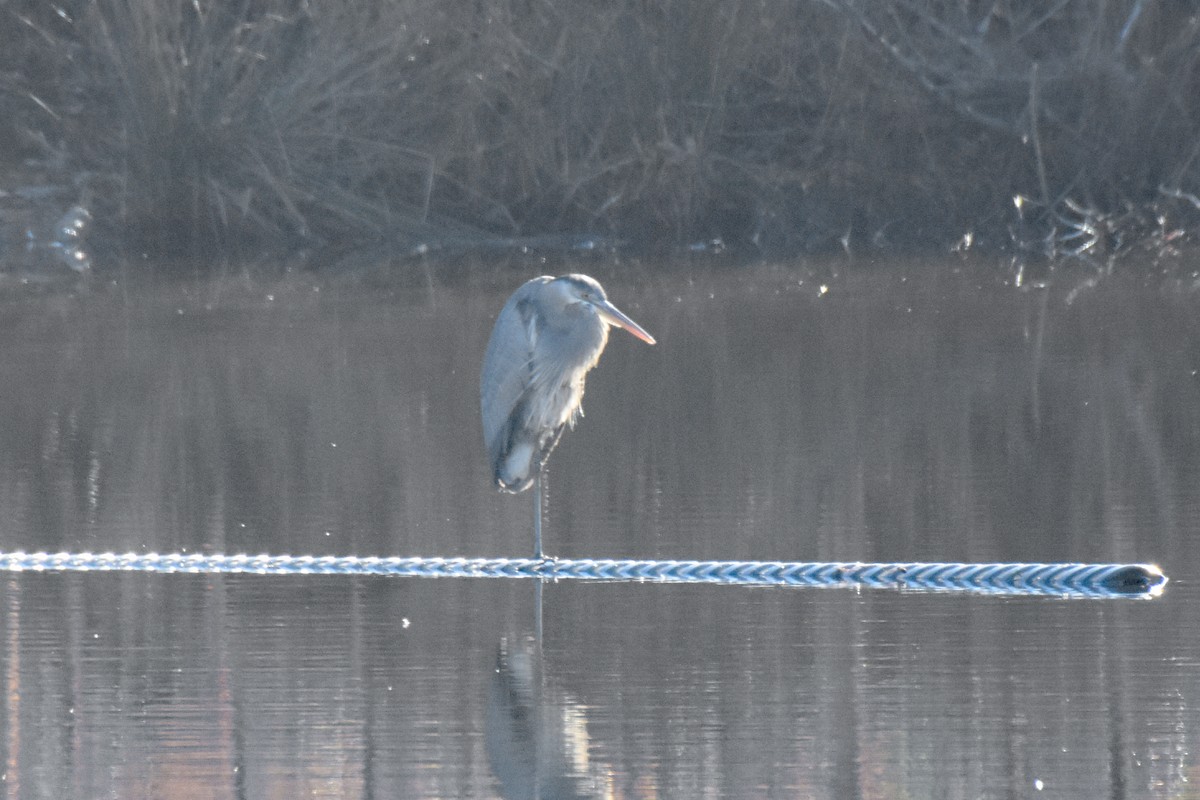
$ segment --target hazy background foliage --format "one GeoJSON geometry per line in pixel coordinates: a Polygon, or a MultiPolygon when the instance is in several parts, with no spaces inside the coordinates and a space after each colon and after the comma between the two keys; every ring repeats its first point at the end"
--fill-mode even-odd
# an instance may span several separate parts
{"type": "Polygon", "coordinates": [[[405,245],[559,233],[604,234],[642,245],[669,246],[705,238],[787,252],[852,244],[944,246],[967,234],[993,244],[1041,242],[1078,229],[1098,253],[1193,220],[1200,173],[1200,16],[1191,4],[1121,0],[1035,1],[700,0],[652,2],[363,0],[317,4],[300,0],[43,2],[0,0],[0,161],[39,165],[74,182],[103,227],[142,248],[174,250],[259,240],[307,245],[375,240],[405,245]],[[1029,199],[1020,216],[1012,200],[1018,194],[1029,199]]]}

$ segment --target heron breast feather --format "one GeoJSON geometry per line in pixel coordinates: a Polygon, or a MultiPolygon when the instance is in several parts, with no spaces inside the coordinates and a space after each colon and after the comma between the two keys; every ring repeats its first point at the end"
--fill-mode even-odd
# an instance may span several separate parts
{"type": "Polygon", "coordinates": [[[565,424],[573,424],[582,401],[583,391],[583,381],[579,379],[557,380],[538,380],[536,376],[531,383],[526,405],[527,425],[528,429],[540,431],[554,430],[565,424]]]}

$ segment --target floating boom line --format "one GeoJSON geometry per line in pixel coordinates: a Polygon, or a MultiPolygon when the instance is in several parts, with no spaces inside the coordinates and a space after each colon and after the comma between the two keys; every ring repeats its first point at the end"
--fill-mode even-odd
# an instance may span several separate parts
{"type": "Polygon", "coordinates": [[[1155,597],[1162,593],[1168,578],[1154,565],[1133,564],[1027,563],[892,563],[647,560],[531,558],[399,557],[189,554],[183,553],[90,553],[0,552],[0,571],[77,572],[130,571],[160,573],[295,575],[383,575],[413,577],[490,577],[639,582],[830,587],[841,586],[1006,595],[1041,595],[1099,597],[1155,597]]]}

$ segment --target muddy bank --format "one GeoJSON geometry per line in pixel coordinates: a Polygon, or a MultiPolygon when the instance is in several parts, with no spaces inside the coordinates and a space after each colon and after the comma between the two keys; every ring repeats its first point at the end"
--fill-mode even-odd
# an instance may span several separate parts
{"type": "Polygon", "coordinates": [[[555,253],[594,247],[661,253],[732,251],[747,256],[838,251],[849,253],[983,249],[1037,259],[1079,258],[1109,269],[1126,254],[1173,253],[1200,229],[1200,24],[1185,6],[1117,3],[945,5],[924,0],[888,8],[854,2],[648,3],[530,5],[502,0],[464,6],[406,0],[325,6],[270,0],[233,6],[104,0],[51,6],[23,2],[0,7],[0,218],[6,259],[27,245],[26,231],[51,245],[58,220],[77,204],[94,216],[93,250],[158,256],[379,246],[403,255],[546,247],[555,253]]]}

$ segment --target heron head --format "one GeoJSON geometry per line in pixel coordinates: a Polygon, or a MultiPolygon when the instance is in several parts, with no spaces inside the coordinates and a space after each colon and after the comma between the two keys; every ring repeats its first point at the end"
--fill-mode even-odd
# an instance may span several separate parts
{"type": "Polygon", "coordinates": [[[598,281],[591,277],[583,274],[570,274],[555,279],[548,286],[563,305],[564,310],[572,305],[581,304],[587,307],[607,325],[623,328],[636,337],[651,345],[655,344],[655,339],[639,325],[608,301],[605,291],[598,281]]]}

